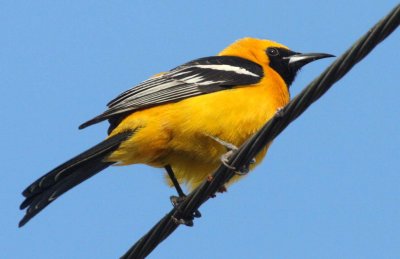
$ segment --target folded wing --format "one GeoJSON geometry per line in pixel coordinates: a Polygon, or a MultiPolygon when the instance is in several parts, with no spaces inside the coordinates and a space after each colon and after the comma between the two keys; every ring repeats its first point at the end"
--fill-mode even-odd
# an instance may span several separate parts
{"type": "Polygon", "coordinates": [[[124,92],[108,103],[108,108],[105,112],[86,122],[79,126],[80,129],[105,120],[109,120],[110,124],[109,132],[126,116],[134,111],[167,103],[179,101],[191,97],[229,89],[234,86],[255,84],[259,82],[264,74],[261,66],[251,61],[239,57],[229,56],[212,56],[191,61],[159,76],[151,78],[124,92]]]}

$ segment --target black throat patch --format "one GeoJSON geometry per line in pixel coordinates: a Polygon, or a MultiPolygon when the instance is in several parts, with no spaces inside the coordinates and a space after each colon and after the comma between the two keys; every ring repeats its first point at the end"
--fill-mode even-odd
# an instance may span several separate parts
{"type": "Polygon", "coordinates": [[[285,82],[288,88],[289,88],[295,78],[297,73],[300,70],[289,66],[289,59],[288,57],[298,53],[282,48],[267,48],[266,53],[270,59],[270,63],[269,66],[277,72],[282,78],[285,82]]]}

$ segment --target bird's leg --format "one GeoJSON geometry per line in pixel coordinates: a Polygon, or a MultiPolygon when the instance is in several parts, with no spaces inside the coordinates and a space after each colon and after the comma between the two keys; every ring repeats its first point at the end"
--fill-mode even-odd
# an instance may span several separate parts
{"type": "MultiPolygon", "coordinates": [[[[176,178],[174,173],[170,165],[166,165],[165,168],[179,196],[171,196],[170,199],[171,203],[176,209],[180,203],[183,202],[186,196],[183,191],[177,179],[176,178]]],[[[194,217],[198,218],[201,217],[201,213],[197,210],[196,210],[191,218],[185,219],[175,219],[175,222],[179,224],[184,224],[188,226],[193,226],[193,219],[194,217]]]]}
{"type": "Polygon", "coordinates": [[[168,166],[165,166],[166,172],[167,170],[168,175],[172,182],[180,198],[181,197],[186,197],[186,196],[183,191],[170,165],[166,165],[168,166]]]}
{"type": "MultiPolygon", "coordinates": [[[[238,170],[238,169],[234,167],[229,164],[229,160],[232,155],[234,151],[238,150],[238,147],[237,147],[233,144],[223,140],[215,136],[207,135],[217,142],[223,146],[228,150],[228,152],[222,155],[221,158],[221,162],[228,168],[235,171],[236,174],[240,175],[244,175],[248,173],[249,171],[249,165],[246,165],[242,167],[242,168],[238,170]]],[[[256,161],[254,157],[250,162],[250,164],[254,164],[256,161]]]]}

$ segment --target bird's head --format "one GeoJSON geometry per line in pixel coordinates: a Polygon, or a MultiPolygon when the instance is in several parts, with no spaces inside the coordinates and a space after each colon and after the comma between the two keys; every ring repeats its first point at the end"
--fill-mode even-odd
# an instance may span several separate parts
{"type": "Polygon", "coordinates": [[[301,53],[290,50],[289,48],[279,43],[273,41],[251,38],[243,38],[232,44],[222,51],[219,55],[232,55],[241,57],[252,61],[262,66],[271,68],[280,75],[280,76],[285,82],[288,87],[292,84],[298,71],[305,65],[316,60],[329,57],[334,57],[334,55],[323,53],[301,53]]]}

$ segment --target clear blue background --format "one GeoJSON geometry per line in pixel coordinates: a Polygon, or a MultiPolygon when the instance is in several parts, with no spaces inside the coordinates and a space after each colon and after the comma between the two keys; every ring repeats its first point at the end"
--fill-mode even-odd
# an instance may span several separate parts
{"type": "MultiPolygon", "coordinates": [[[[296,51],[340,54],[396,5],[397,1],[270,1],[95,1],[2,1],[0,8],[0,112],[1,119],[0,258],[118,258],[171,208],[168,197],[175,191],[166,187],[160,170],[138,165],[127,167],[112,167],[69,192],[51,205],[22,229],[16,227],[23,213],[17,209],[22,199],[20,192],[34,180],[54,167],[106,137],[106,122],[78,132],[77,125],[106,109],[105,105],[111,98],[155,73],[167,70],[192,59],[215,54],[238,38],[249,36],[272,39],[287,45],[296,51]]],[[[181,227],[152,253],[150,258],[400,258],[400,252],[400,123],[399,86],[400,34],[395,32],[319,101],[277,138],[263,164],[248,177],[202,207],[203,217],[195,221],[194,228],[181,227]]],[[[325,59],[306,66],[298,77],[291,89],[293,96],[334,60],[325,59]]]]}

